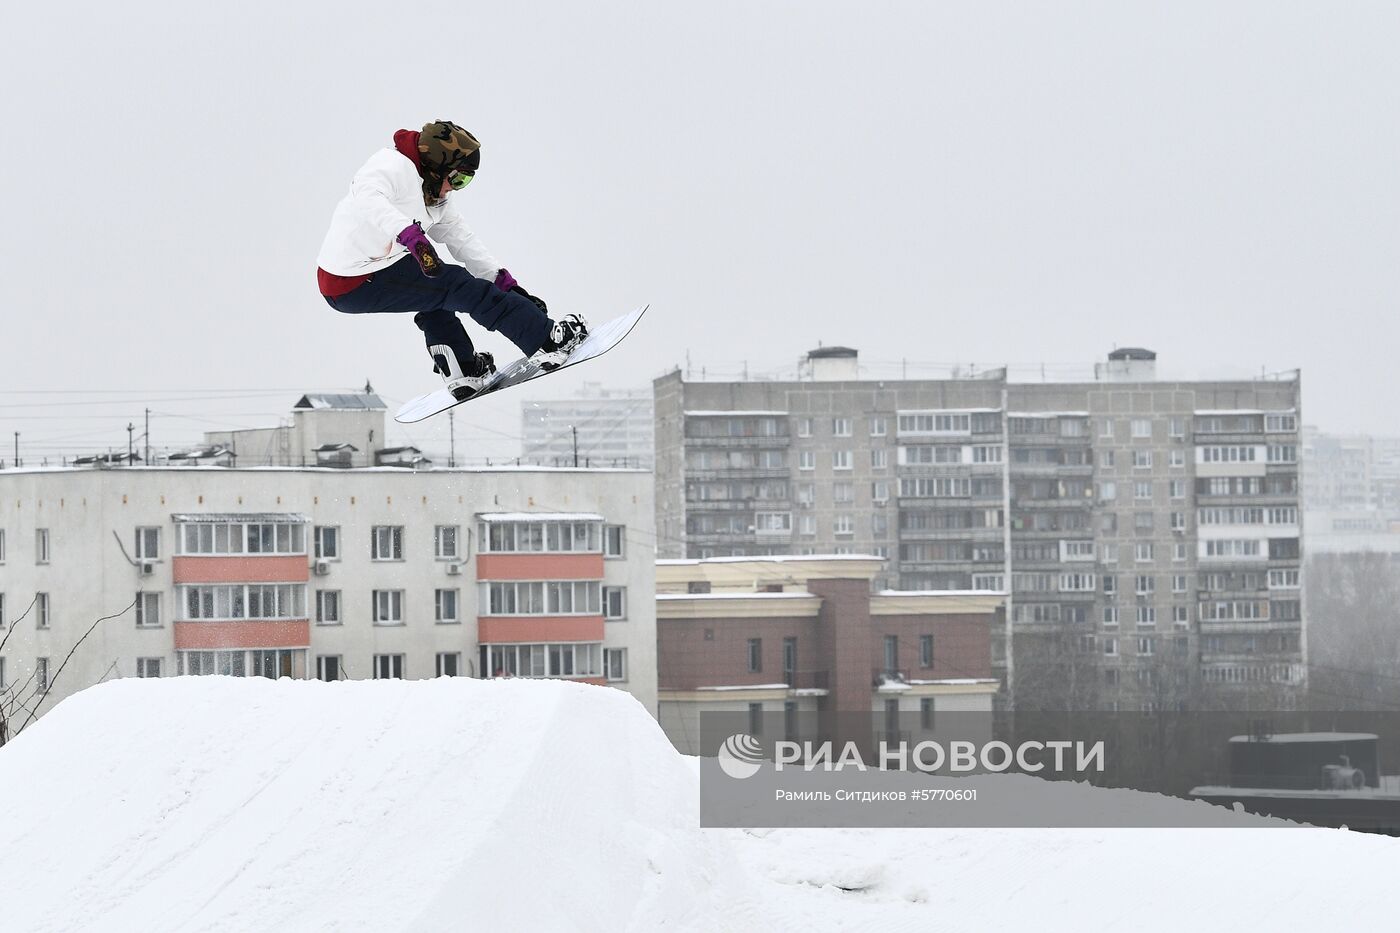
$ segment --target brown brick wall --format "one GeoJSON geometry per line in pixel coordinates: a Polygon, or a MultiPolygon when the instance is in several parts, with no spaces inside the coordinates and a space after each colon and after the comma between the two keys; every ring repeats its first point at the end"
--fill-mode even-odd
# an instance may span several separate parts
{"type": "Polygon", "coordinates": [[[814,620],[800,618],[714,619],[657,620],[658,657],[658,687],[663,690],[690,690],[706,686],[753,685],[783,682],[782,646],[784,637],[797,637],[797,667],[799,671],[821,670],[829,666],[817,662],[818,650],[814,620]],[[755,673],[748,672],[748,641],[751,637],[762,639],[762,671],[755,673]],[[705,639],[707,629],[713,632],[713,639],[705,639]]]}
{"type": "Polygon", "coordinates": [[[989,621],[1000,617],[974,614],[916,615],[876,616],[871,619],[871,647],[874,667],[884,667],[884,637],[890,634],[897,637],[898,663],[895,667],[914,679],[991,678],[989,621]],[[921,667],[920,635],[934,635],[934,661],[932,669],[921,667]]]}

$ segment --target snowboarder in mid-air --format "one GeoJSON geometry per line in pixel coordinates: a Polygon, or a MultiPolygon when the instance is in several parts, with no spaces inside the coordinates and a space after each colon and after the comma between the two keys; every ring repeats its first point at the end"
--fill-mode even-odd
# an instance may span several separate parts
{"type": "Polygon", "coordinates": [[[527,292],[492,255],[469,228],[447,197],[470,184],[480,164],[480,142],[470,133],[450,121],[426,123],[420,131],[397,130],[392,145],[377,152],[356,172],[348,193],[337,205],[318,257],[318,286],[329,306],[343,313],[411,312],[425,339],[433,364],[455,399],[467,399],[481,389],[496,371],[491,354],[476,351],[457,313],[466,314],[488,330],[499,331],[545,370],[559,368],[588,333],[586,321],[575,313],[552,322],[545,302],[527,292]],[[444,245],[463,266],[444,263],[439,257],[428,235],[444,245]]]}

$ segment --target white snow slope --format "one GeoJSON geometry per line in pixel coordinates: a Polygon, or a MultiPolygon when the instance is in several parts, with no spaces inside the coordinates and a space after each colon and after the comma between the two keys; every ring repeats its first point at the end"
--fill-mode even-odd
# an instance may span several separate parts
{"type": "Polygon", "coordinates": [[[213,677],[111,682],[71,697],[0,752],[0,931],[480,930],[1112,930],[1317,929],[1331,925],[1341,904],[1350,920],[1379,920],[1400,845],[1388,838],[1324,830],[699,830],[695,764],[676,754],[646,710],[621,691],[558,682],[449,680],[336,683],[213,677]]]}

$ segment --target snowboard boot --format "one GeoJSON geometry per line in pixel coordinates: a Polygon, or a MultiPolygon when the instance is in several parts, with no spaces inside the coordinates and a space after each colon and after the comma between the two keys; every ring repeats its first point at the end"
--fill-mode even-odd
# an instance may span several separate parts
{"type": "Polygon", "coordinates": [[[477,352],[472,354],[464,366],[453,349],[445,345],[433,345],[428,348],[434,362],[434,371],[443,376],[448,390],[458,401],[466,400],[481,390],[497,372],[492,355],[488,352],[477,352]]]}
{"type": "Polygon", "coordinates": [[[544,371],[551,371],[560,367],[566,362],[570,354],[588,336],[588,326],[586,321],[581,315],[570,313],[552,324],[549,334],[544,343],[536,353],[532,355],[531,360],[538,363],[544,371]]]}

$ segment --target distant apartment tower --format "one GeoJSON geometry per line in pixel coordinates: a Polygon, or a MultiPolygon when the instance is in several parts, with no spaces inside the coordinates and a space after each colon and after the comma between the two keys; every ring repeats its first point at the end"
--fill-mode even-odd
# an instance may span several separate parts
{"type": "Polygon", "coordinates": [[[529,463],[544,465],[587,465],[598,467],[626,467],[650,469],[654,463],[653,401],[650,393],[638,390],[608,390],[590,382],[571,399],[527,401],[521,403],[522,439],[522,457],[529,463]]]}
{"type": "Polygon", "coordinates": [[[1304,680],[1298,461],[1299,378],[1172,383],[1156,379],[1154,353],[1137,349],[1116,350],[1088,382],[1010,383],[1003,369],[951,380],[859,380],[853,351],[835,347],[810,354],[803,379],[783,382],[687,382],[678,372],[656,379],[658,553],[671,559],[791,554],[873,554],[885,560],[876,588],[1010,590],[1009,626],[992,644],[995,668],[1017,687],[1008,695],[1064,707],[1149,709],[1238,703],[1243,695],[1260,706],[1292,703],[1304,680]],[[839,365],[840,379],[823,378],[839,365]]]}

